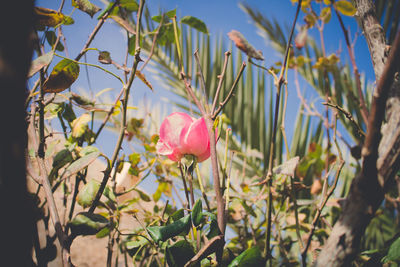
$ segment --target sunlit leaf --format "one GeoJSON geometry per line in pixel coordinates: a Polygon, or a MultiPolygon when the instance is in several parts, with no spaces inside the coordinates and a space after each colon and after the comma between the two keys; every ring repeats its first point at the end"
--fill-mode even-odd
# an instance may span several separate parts
{"type": "Polygon", "coordinates": [[[77,8],[86,13],[92,17],[93,17],[94,14],[101,10],[102,9],[92,3],[88,0],[72,0],[72,6],[73,6],[77,8]]]}
{"type": "Polygon", "coordinates": [[[93,179],[90,179],[86,184],[79,192],[77,199],[78,204],[85,208],[90,206],[94,200],[97,193],[100,187],[100,183],[97,181],[93,179]]]}
{"type": "Polygon", "coordinates": [[[351,2],[349,2],[345,0],[338,0],[340,1],[335,1],[334,6],[336,10],[337,10],[344,15],[349,16],[354,16],[357,10],[356,9],[351,2]]]}
{"type": "Polygon", "coordinates": [[[57,25],[64,24],[71,24],[73,23],[73,19],[69,17],[66,16],[60,12],[51,9],[40,7],[34,7],[34,14],[35,12],[37,26],[41,27],[45,26],[50,27],[56,27],[57,25]]]}
{"type": "Polygon", "coordinates": [[[188,25],[191,27],[192,27],[201,32],[208,34],[208,32],[206,24],[204,22],[197,18],[192,16],[186,16],[182,18],[180,22],[188,25]]]}
{"type": "MultiPolygon", "coordinates": [[[[164,16],[164,22],[169,22],[169,19],[171,19],[176,16],[176,9],[172,9],[174,10],[171,10],[165,13],[164,16]]],[[[163,15],[156,15],[158,16],[153,16],[152,19],[153,20],[156,22],[160,23],[163,16],[163,15]]]]}
{"type": "Polygon", "coordinates": [[[119,3],[120,6],[130,12],[135,12],[137,11],[139,6],[137,2],[138,1],[132,0],[120,0],[119,3]]]}
{"type": "Polygon", "coordinates": [[[47,93],[55,93],[63,91],[71,86],[79,76],[79,65],[73,61],[67,59],[63,59],[55,66],[50,75],[45,81],[43,86],[43,90],[47,93]]]}
{"type": "Polygon", "coordinates": [[[130,33],[132,34],[136,34],[134,27],[133,27],[129,21],[117,15],[114,15],[110,17],[126,30],[130,33]]]}
{"type": "Polygon", "coordinates": [[[73,162],[72,164],[68,166],[64,172],[64,176],[67,177],[72,175],[75,174],[81,170],[85,168],[91,163],[100,155],[100,151],[96,150],[93,150],[93,152],[86,154],[82,157],[73,162]]]}
{"type": "Polygon", "coordinates": [[[85,132],[87,128],[89,120],[90,121],[91,121],[91,117],[89,114],[85,113],[73,121],[72,126],[72,135],[74,138],[78,138],[82,136],[85,132]]]}
{"type": "Polygon", "coordinates": [[[331,9],[330,7],[326,7],[321,10],[320,18],[324,23],[328,23],[330,21],[331,17],[331,9]]]}

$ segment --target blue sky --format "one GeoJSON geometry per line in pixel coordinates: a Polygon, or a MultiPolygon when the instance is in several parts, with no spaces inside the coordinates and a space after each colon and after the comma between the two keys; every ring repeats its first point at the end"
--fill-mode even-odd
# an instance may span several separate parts
{"type": "MultiPolygon", "coordinates": [[[[225,0],[205,0],[201,1],[187,0],[149,0],[145,2],[155,16],[160,9],[166,11],[176,8],[178,18],[188,15],[194,16],[204,21],[208,27],[212,39],[220,34],[229,42],[226,34],[233,29],[240,31],[253,46],[262,51],[265,58],[264,65],[269,66],[280,59],[277,54],[259,34],[257,28],[252,24],[250,19],[239,7],[239,3],[244,2],[255,8],[268,17],[275,18],[282,24],[291,25],[297,7],[289,0],[251,0],[247,1],[225,0]]],[[[63,32],[67,40],[68,55],[60,54],[73,58],[79,53],[92,30],[97,23],[97,14],[92,18],[79,10],[75,10],[72,16],[75,20],[75,24],[63,27],[63,32]]],[[[103,50],[109,51],[116,62],[123,63],[126,51],[126,38],[118,25],[110,21],[105,24],[96,37],[91,46],[103,50]]],[[[336,52],[341,45],[343,59],[348,58],[342,31],[339,26],[336,16],[333,13],[331,22],[325,27],[325,41],[327,54],[336,52]]],[[[147,77],[154,86],[154,92],[152,92],[139,81],[135,81],[134,87],[131,96],[135,104],[141,101],[145,97],[156,103],[160,102],[162,97],[169,95],[161,85],[146,73],[147,77]]],[[[96,69],[89,68],[90,83],[94,93],[106,88],[114,88],[115,95],[120,91],[121,85],[116,79],[96,69]]],[[[365,39],[359,35],[355,49],[356,59],[359,70],[366,73],[369,80],[374,80],[371,61],[365,39]]],[[[289,109],[287,113],[287,120],[293,121],[297,111],[299,102],[297,98],[293,83],[289,83],[289,109]]],[[[115,136],[104,132],[104,137],[98,143],[101,149],[110,155],[115,144],[115,136]]],[[[72,91],[82,88],[88,88],[85,69],[82,65],[80,76],[72,87],[72,91]]],[[[54,9],[58,9],[60,1],[48,0],[38,0],[35,5],[54,9]]],[[[351,33],[361,32],[353,18],[343,16],[345,25],[350,29],[351,33]]],[[[87,61],[97,64],[97,52],[89,51],[87,55],[87,61]]],[[[68,14],[72,12],[71,1],[67,0],[62,13],[68,14]]],[[[102,8],[106,7],[103,2],[92,0],[92,2],[102,8]]],[[[291,123],[286,123],[288,134],[292,132],[291,123]]],[[[310,33],[318,40],[317,30],[313,29],[310,33]]],[[[306,95],[315,98],[309,87],[306,95]]],[[[302,13],[299,19],[299,25],[304,24],[302,13]]],[[[118,73],[111,65],[108,69],[118,73]]],[[[307,88],[303,83],[302,88],[307,88]]]]}

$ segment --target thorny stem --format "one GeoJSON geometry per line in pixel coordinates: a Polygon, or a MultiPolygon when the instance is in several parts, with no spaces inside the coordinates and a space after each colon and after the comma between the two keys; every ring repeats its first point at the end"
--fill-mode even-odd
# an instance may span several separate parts
{"type": "Polygon", "coordinates": [[[145,0],[141,0],[139,6],[137,13],[136,38],[136,42],[135,46],[136,48],[134,61],[133,65],[128,82],[124,87],[124,91],[123,108],[121,126],[118,140],[113,154],[112,159],[104,173],[104,176],[99,189],[93,202],[89,210],[90,213],[93,213],[104,190],[110,175],[112,169],[115,164],[122,144],[126,129],[127,112],[129,93],[133,82],[135,78],[137,67],[140,61],[140,52],[141,50],[139,46],[140,34],[141,20],[143,8],[145,0]]]}
{"type": "Polygon", "coordinates": [[[275,107],[273,128],[271,140],[267,175],[266,179],[268,192],[268,208],[266,236],[266,243],[264,252],[267,260],[272,266],[271,250],[270,246],[272,218],[272,193],[271,189],[272,185],[273,167],[273,161],[275,154],[275,142],[276,138],[277,126],[279,114],[279,107],[280,101],[281,87],[284,82],[284,73],[287,67],[288,60],[291,43],[293,36],[294,30],[301,6],[302,0],[299,0],[298,3],[296,12],[287,44],[283,63],[278,80],[275,80],[275,84],[277,88],[276,97],[275,107]]]}

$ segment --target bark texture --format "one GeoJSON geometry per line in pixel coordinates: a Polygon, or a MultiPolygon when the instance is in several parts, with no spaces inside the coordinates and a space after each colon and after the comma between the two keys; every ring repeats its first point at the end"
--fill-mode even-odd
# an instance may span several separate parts
{"type": "MultiPolygon", "coordinates": [[[[354,179],[343,207],[342,213],[334,227],[331,234],[317,260],[316,266],[349,266],[358,252],[360,241],[367,227],[384,197],[384,188],[393,178],[398,168],[400,161],[400,108],[399,54],[391,53],[391,58],[387,60],[385,37],[383,30],[376,18],[373,2],[369,0],[356,0],[357,16],[359,23],[362,27],[369,47],[378,86],[374,93],[374,99],[368,124],[367,137],[363,149],[363,163],[362,170],[354,179]],[[386,122],[382,124],[384,118],[386,122]]],[[[393,46],[393,50],[399,51],[399,34],[393,46]]]]}
{"type": "Polygon", "coordinates": [[[27,143],[26,124],[26,114],[24,106],[26,97],[26,79],[32,55],[32,48],[29,41],[33,19],[33,7],[34,1],[4,1],[0,13],[0,89],[2,102],[0,106],[1,122],[0,155],[0,176],[1,234],[1,244],[0,257],[2,266],[32,266],[32,236],[34,232],[33,205],[27,192],[25,166],[25,151],[27,143]]]}

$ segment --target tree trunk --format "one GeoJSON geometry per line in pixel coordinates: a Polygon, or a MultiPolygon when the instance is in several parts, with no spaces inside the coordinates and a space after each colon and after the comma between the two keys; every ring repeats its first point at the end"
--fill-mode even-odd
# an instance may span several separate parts
{"type": "Polygon", "coordinates": [[[34,230],[33,205],[27,190],[26,182],[25,156],[27,143],[26,112],[24,108],[27,90],[26,85],[27,76],[32,56],[32,48],[29,39],[33,22],[33,9],[34,1],[4,1],[1,8],[0,21],[0,89],[2,101],[0,108],[2,118],[1,123],[0,156],[0,193],[1,213],[1,243],[0,258],[2,266],[32,266],[32,242],[34,230]]]}
{"type": "MultiPolygon", "coordinates": [[[[353,180],[349,193],[343,206],[342,214],[336,223],[331,234],[317,260],[316,266],[349,266],[358,252],[360,241],[367,227],[384,197],[384,188],[392,181],[400,162],[400,107],[399,54],[390,53],[393,58],[387,59],[387,52],[384,32],[376,17],[373,3],[369,0],[356,0],[357,14],[357,19],[363,30],[370,51],[378,86],[374,93],[374,99],[368,124],[367,137],[363,149],[363,163],[362,170],[353,180]],[[383,98],[379,89],[385,91],[383,98]],[[372,119],[376,119],[378,124],[371,122],[372,119]],[[380,114],[376,114],[374,108],[379,110],[380,114]],[[385,118],[387,123],[380,126],[385,118]]],[[[399,33],[391,52],[399,51],[399,33]]]]}

